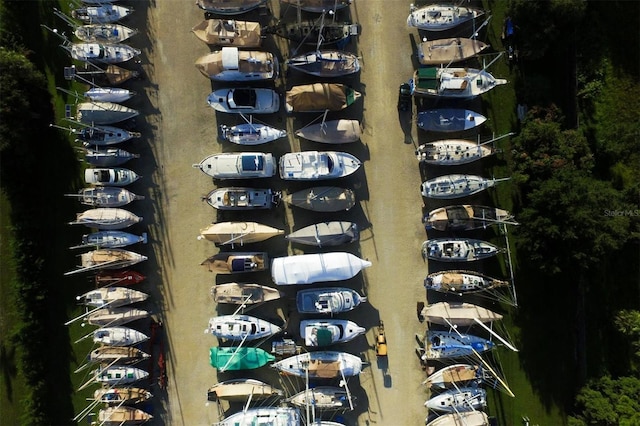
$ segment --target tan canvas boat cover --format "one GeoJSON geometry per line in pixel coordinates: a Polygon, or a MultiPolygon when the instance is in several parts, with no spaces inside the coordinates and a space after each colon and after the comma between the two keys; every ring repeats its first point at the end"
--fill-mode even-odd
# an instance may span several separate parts
{"type": "Polygon", "coordinates": [[[293,109],[293,111],[319,111],[326,110],[337,111],[347,107],[353,100],[349,101],[347,93],[350,89],[343,84],[323,83],[316,83],[314,84],[295,86],[286,94],[286,101],[293,109]]]}

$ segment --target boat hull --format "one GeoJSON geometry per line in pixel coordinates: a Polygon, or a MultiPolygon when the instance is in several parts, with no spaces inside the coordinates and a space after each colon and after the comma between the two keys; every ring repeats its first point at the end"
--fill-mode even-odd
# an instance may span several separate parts
{"type": "Polygon", "coordinates": [[[103,24],[91,24],[79,26],[73,31],[77,38],[85,42],[117,43],[121,43],[137,33],[137,30],[129,28],[123,25],[112,23],[107,23],[103,24]]]}
{"type": "Polygon", "coordinates": [[[466,334],[461,335],[455,332],[433,331],[428,331],[425,337],[425,351],[424,355],[427,360],[446,359],[473,356],[474,352],[481,353],[493,349],[496,345],[490,341],[477,336],[466,334]]]}
{"type": "Polygon", "coordinates": [[[249,305],[253,304],[262,303],[269,301],[276,300],[282,297],[282,293],[276,289],[258,284],[240,283],[227,283],[225,284],[218,284],[212,287],[211,292],[212,297],[215,303],[225,303],[238,305],[243,304],[249,305]]]}
{"type": "Polygon", "coordinates": [[[361,93],[346,85],[337,83],[316,83],[312,84],[293,86],[286,94],[286,108],[287,112],[312,112],[339,111],[344,109],[351,105],[361,97],[361,93]]]}
{"type": "Polygon", "coordinates": [[[449,30],[469,21],[479,17],[485,14],[483,10],[448,4],[432,4],[418,9],[412,5],[410,14],[407,20],[407,25],[416,28],[427,31],[442,31],[449,30]]]}
{"type": "Polygon", "coordinates": [[[311,379],[331,379],[343,376],[348,377],[356,376],[360,374],[363,365],[362,360],[358,357],[349,353],[333,351],[316,351],[293,356],[274,363],[271,366],[286,374],[302,377],[308,376],[311,379]]]}
{"type": "Polygon", "coordinates": [[[233,46],[247,48],[258,48],[262,43],[262,39],[261,34],[262,30],[260,24],[256,22],[229,20],[207,19],[192,28],[192,32],[202,41],[209,45],[228,46],[233,46]]]}
{"type": "Polygon", "coordinates": [[[425,279],[424,284],[426,289],[433,290],[445,293],[468,294],[490,290],[496,288],[509,286],[508,281],[498,280],[474,271],[454,270],[450,270],[429,274],[425,279]]]}
{"type": "Polygon", "coordinates": [[[266,338],[283,330],[281,328],[264,320],[247,315],[225,315],[213,317],[209,320],[209,325],[207,331],[220,339],[249,341],[266,338]]]}
{"type": "Polygon", "coordinates": [[[427,143],[419,146],[416,152],[416,156],[420,162],[431,165],[446,166],[451,166],[468,164],[494,154],[495,150],[488,146],[479,144],[473,141],[457,139],[448,139],[427,143]]]}
{"type": "Polygon", "coordinates": [[[220,134],[222,139],[236,144],[249,146],[258,145],[274,141],[287,136],[287,132],[283,130],[278,129],[262,124],[245,123],[229,127],[225,125],[220,125],[220,134]]]}
{"type": "Polygon", "coordinates": [[[452,174],[440,176],[422,183],[421,188],[421,192],[424,197],[435,199],[442,199],[447,200],[461,198],[476,194],[494,186],[499,181],[496,179],[488,179],[481,176],[473,175],[452,174]]]}
{"type": "Polygon", "coordinates": [[[206,267],[211,272],[227,274],[265,271],[269,266],[267,253],[261,252],[221,252],[203,261],[201,265],[206,267]]]}
{"type": "Polygon", "coordinates": [[[302,391],[288,399],[289,402],[299,407],[313,406],[317,410],[341,410],[350,409],[350,403],[349,399],[353,398],[345,389],[331,386],[316,386],[316,387],[302,391]]]}
{"type": "Polygon", "coordinates": [[[145,198],[144,196],[139,196],[131,192],[124,188],[101,186],[103,187],[94,187],[81,189],[78,194],[82,204],[93,206],[99,208],[115,208],[124,206],[135,200],[141,200],[145,198]]]}
{"type": "Polygon", "coordinates": [[[132,308],[125,307],[113,308],[109,307],[107,308],[99,309],[86,317],[87,323],[99,326],[117,326],[142,319],[146,318],[150,315],[148,311],[132,308]]]}
{"type": "Polygon", "coordinates": [[[276,236],[284,234],[283,230],[278,229],[255,222],[221,222],[212,224],[205,228],[201,229],[200,236],[205,239],[219,245],[241,245],[260,242],[276,236]]]}
{"type": "Polygon", "coordinates": [[[224,400],[236,402],[245,402],[251,396],[252,399],[261,400],[283,395],[283,391],[275,388],[268,384],[254,379],[239,379],[235,380],[230,380],[218,383],[209,389],[207,395],[209,401],[213,401],[224,400]]]}
{"type": "Polygon", "coordinates": [[[96,208],[77,214],[76,221],[68,223],[71,224],[83,224],[91,228],[96,228],[102,230],[116,230],[125,228],[142,221],[142,218],[126,210],[118,208],[96,208]]]}
{"type": "Polygon", "coordinates": [[[78,104],[77,109],[77,118],[79,122],[91,125],[98,124],[97,125],[118,123],[135,117],[139,115],[139,111],[124,106],[116,103],[108,102],[87,102],[78,104]]]}
{"type": "Polygon", "coordinates": [[[494,256],[501,252],[501,249],[494,245],[482,240],[458,238],[442,239],[434,239],[425,241],[422,246],[422,254],[424,258],[444,262],[465,262],[481,260],[494,256]]]}
{"type": "Polygon", "coordinates": [[[198,7],[207,12],[223,15],[235,15],[244,13],[256,9],[266,2],[266,0],[197,0],[196,3],[198,7]]]}
{"type": "Polygon", "coordinates": [[[119,347],[120,346],[132,346],[150,339],[148,336],[136,330],[126,327],[105,327],[94,331],[93,336],[93,341],[100,344],[119,347]]]}
{"type": "Polygon", "coordinates": [[[294,206],[318,212],[332,212],[345,211],[351,209],[356,203],[356,198],[354,193],[351,189],[347,189],[336,187],[315,187],[303,190],[287,195],[284,199],[286,202],[294,206]]]}
{"type": "Polygon", "coordinates": [[[439,324],[447,326],[451,324],[461,326],[470,326],[475,325],[477,321],[485,323],[501,320],[503,316],[481,306],[469,303],[459,303],[439,302],[427,306],[422,310],[421,315],[430,323],[439,324]]]}
{"type": "Polygon", "coordinates": [[[139,291],[124,287],[103,287],[88,292],[80,296],[76,297],[76,299],[85,305],[96,307],[104,307],[105,305],[113,308],[145,301],[150,296],[147,294],[139,291]]]}
{"type": "Polygon", "coordinates": [[[288,66],[298,71],[314,76],[328,78],[341,77],[354,74],[360,71],[360,64],[357,56],[348,52],[333,50],[323,50],[299,55],[292,58],[287,62],[288,66]]]}
{"type": "Polygon", "coordinates": [[[501,209],[492,207],[473,205],[453,205],[432,210],[423,218],[423,222],[427,230],[450,231],[454,232],[459,231],[468,231],[486,228],[490,226],[512,220],[513,216],[508,211],[501,209]]]}
{"type": "Polygon", "coordinates": [[[486,117],[474,111],[461,109],[437,109],[433,110],[422,111],[418,113],[418,117],[417,124],[419,128],[427,131],[440,132],[459,132],[472,129],[480,125],[486,121],[486,117]]]}
{"type": "Polygon", "coordinates": [[[371,262],[360,258],[350,253],[344,252],[332,252],[330,253],[307,254],[281,257],[273,259],[271,266],[272,279],[276,284],[281,285],[311,284],[317,282],[346,280],[351,278],[358,274],[361,270],[371,266],[371,262]]]}
{"type": "Polygon", "coordinates": [[[429,375],[423,383],[427,386],[443,389],[462,383],[469,383],[480,380],[482,376],[482,371],[480,367],[476,365],[462,364],[453,364],[445,367],[429,375]]]}
{"type": "Polygon", "coordinates": [[[228,88],[218,89],[211,93],[207,98],[207,103],[215,110],[219,112],[235,114],[269,114],[278,112],[280,105],[280,99],[278,93],[272,89],[244,87],[245,88],[228,88]]]}
{"type": "Polygon", "coordinates": [[[356,223],[343,221],[326,222],[318,223],[305,227],[285,236],[289,242],[320,247],[327,247],[353,243],[359,241],[359,230],[356,223]]]}
{"type": "Polygon", "coordinates": [[[429,409],[440,412],[453,413],[483,410],[486,406],[486,392],[483,388],[460,387],[462,388],[447,390],[427,400],[424,405],[429,409]]]}
{"type": "Polygon", "coordinates": [[[212,347],[210,350],[210,362],[211,366],[221,371],[235,371],[259,368],[274,360],[275,357],[262,349],[253,347],[212,347]]]}
{"type": "Polygon", "coordinates": [[[95,377],[96,381],[110,386],[117,385],[130,384],[145,379],[149,376],[149,373],[138,368],[118,366],[113,366],[100,370],[96,370],[94,378],[95,377]]]}
{"type": "MultiPolygon", "coordinates": [[[[89,356],[89,361],[95,363],[103,363],[110,364],[115,362],[122,363],[133,363],[150,358],[150,355],[134,347],[119,347],[103,346],[92,351],[89,356]]],[[[137,374],[135,375],[139,376],[142,374],[137,374]]]]}
{"type": "Polygon", "coordinates": [[[107,148],[99,149],[85,148],[85,159],[90,165],[98,167],[109,167],[121,165],[133,159],[141,157],[137,154],[133,154],[121,149],[115,148],[107,148]]]}
{"type": "Polygon", "coordinates": [[[204,76],[214,81],[227,82],[247,82],[269,80],[275,79],[278,75],[279,65],[277,57],[271,53],[262,51],[239,51],[237,47],[224,47],[219,51],[215,51],[201,57],[196,61],[195,66],[204,76]]]}
{"type": "Polygon", "coordinates": [[[448,64],[465,60],[478,55],[490,46],[479,40],[457,37],[451,38],[431,40],[422,42],[418,47],[417,52],[418,61],[423,65],[433,65],[448,64]]]}
{"type": "Polygon", "coordinates": [[[214,154],[205,158],[199,163],[192,166],[198,168],[205,174],[215,179],[240,179],[267,178],[275,175],[276,172],[275,161],[271,153],[254,152],[245,152],[241,153],[228,153],[214,154]]]}
{"type": "Polygon", "coordinates": [[[147,244],[147,235],[145,232],[140,236],[120,231],[101,231],[91,234],[87,234],[82,237],[82,245],[71,248],[82,247],[97,247],[105,249],[112,248],[120,248],[139,243],[147,244]]]}
{"type": "Polygon", "coordinates": [[[334,144],[339,144],[355,142],[361,139],[361,128],[358,120],[341,119],[339,120],[334,120],[307,126],[295,132],[296,136],[321,143],[334,144]]]}

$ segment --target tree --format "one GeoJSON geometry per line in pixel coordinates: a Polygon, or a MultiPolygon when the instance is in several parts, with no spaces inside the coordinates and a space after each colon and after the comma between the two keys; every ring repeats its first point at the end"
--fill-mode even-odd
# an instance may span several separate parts
{"type": "Polygon", "coordinates": [[[576,398],[576,410],[570,421],[570,425],[640,425],[640,379],[636,377],[622,377],[614,379],[609,376],[605,376],[592,381],[579,392],[576,398]]]}

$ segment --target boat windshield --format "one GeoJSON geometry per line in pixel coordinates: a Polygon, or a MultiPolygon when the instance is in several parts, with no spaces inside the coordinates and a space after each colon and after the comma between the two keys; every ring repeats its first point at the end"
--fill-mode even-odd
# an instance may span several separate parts
{"type": "Polygon", "coordinates": [[[259,155],[243,155],[241,158],[241,163],[242,171],[260,171],[264,169],[264,158],[259,155]]]}

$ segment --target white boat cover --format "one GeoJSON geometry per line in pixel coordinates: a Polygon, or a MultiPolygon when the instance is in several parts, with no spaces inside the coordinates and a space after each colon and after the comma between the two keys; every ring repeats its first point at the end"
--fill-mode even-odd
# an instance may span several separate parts
{"type": "Polygon", "coordinates": [[[275,283],[281,285],[307,284],[324,281],[336,281],[350,279],[363,269],[371,266],[371,262],[359,258],[352,254],[344,252],[332,252],[328,253],[310,254],[275,258],[272,263],[272,278],[275,283]]]}

